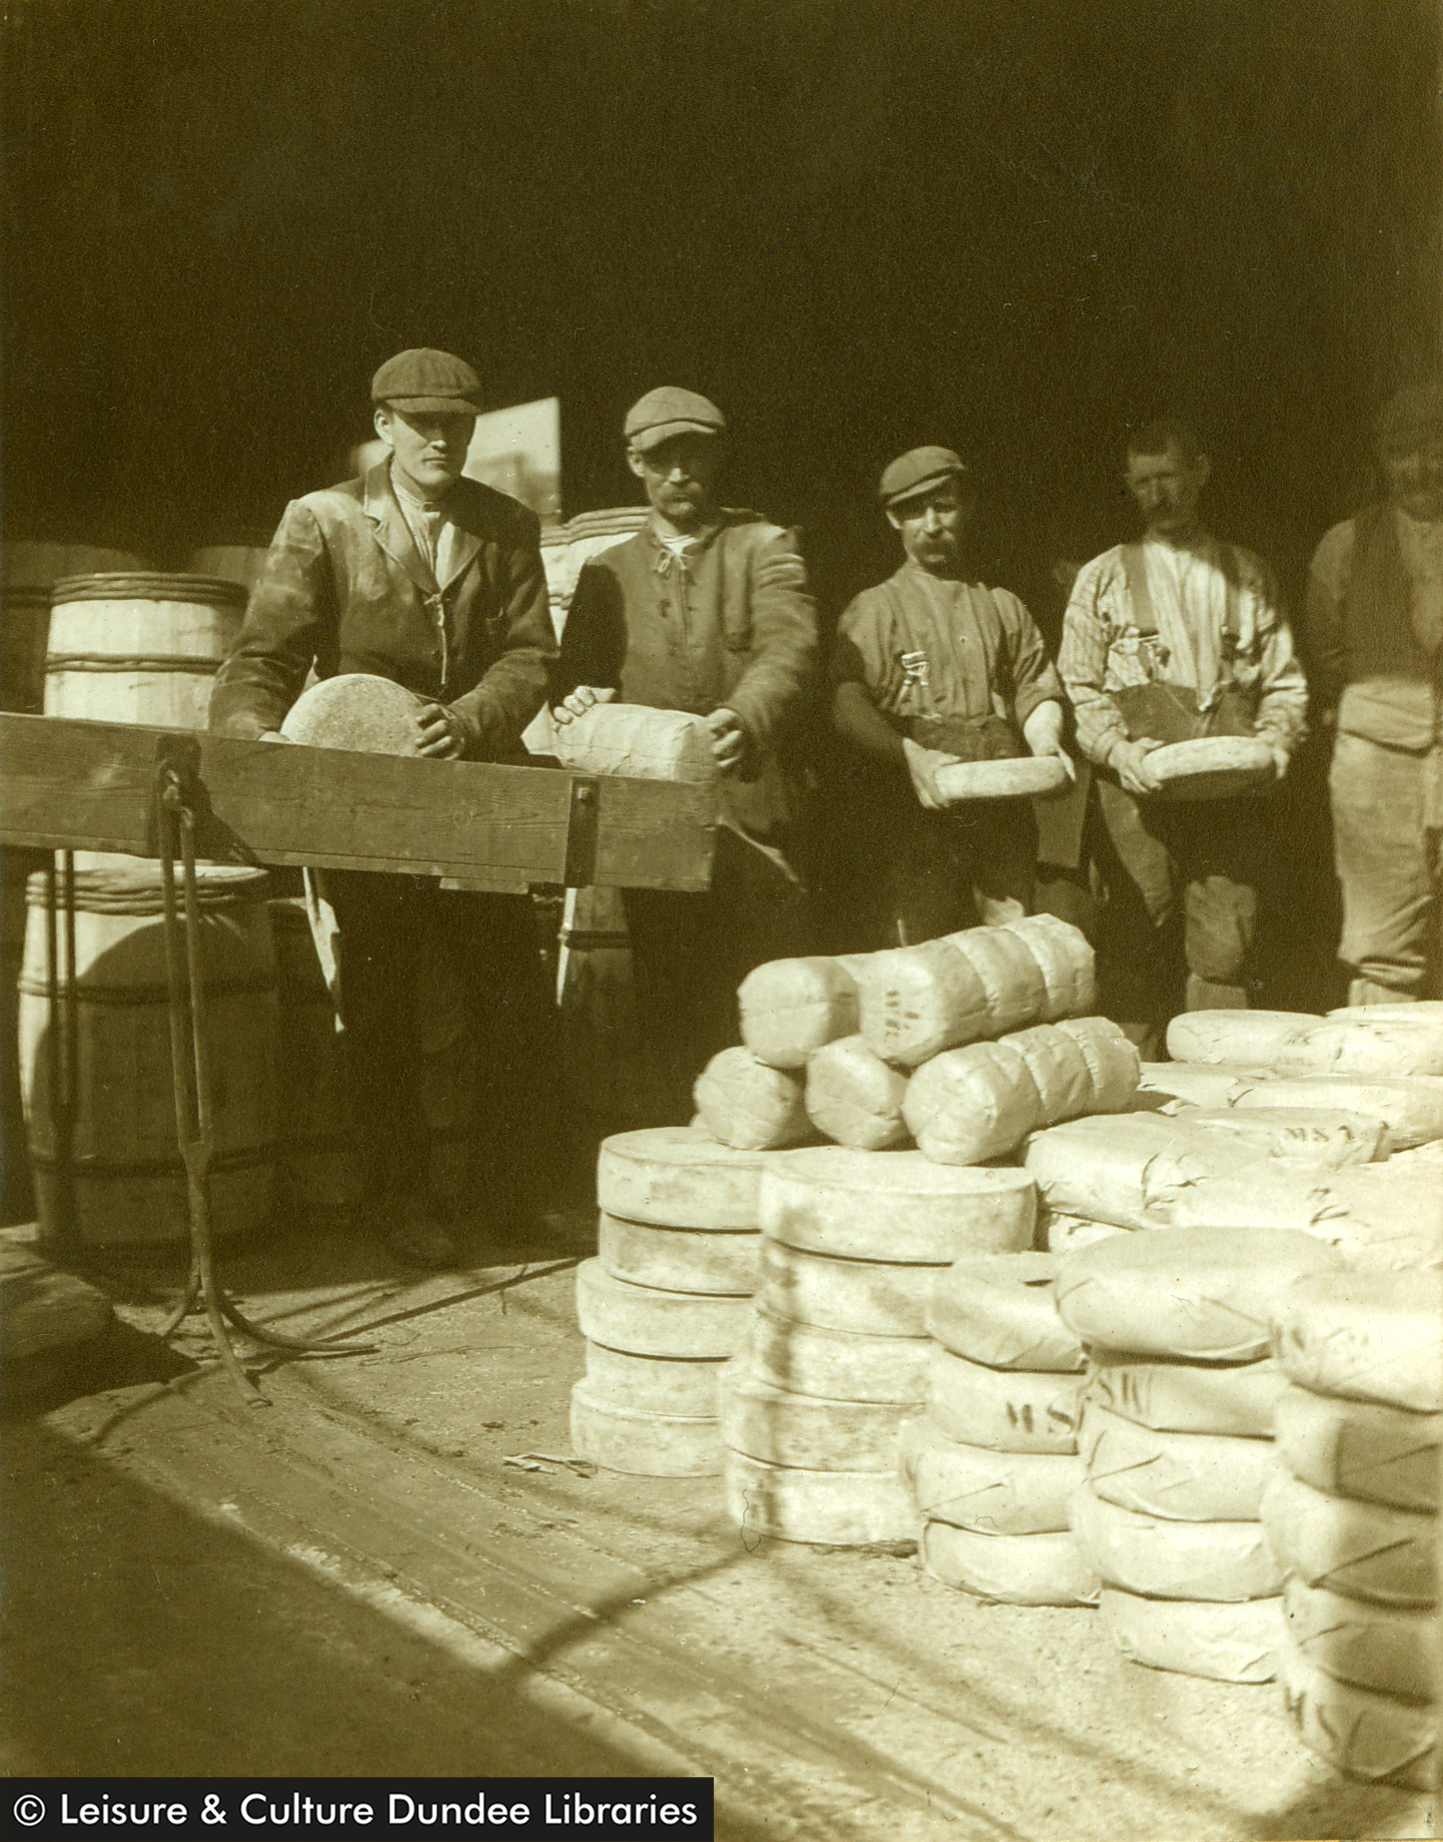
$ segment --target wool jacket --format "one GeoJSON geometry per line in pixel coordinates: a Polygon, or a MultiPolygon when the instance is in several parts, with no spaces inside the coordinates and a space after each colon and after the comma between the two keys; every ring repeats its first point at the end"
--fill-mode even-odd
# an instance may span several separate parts
{"type": "Polygon", "coordinates": [[[816,614],[794,535],[749,512],[728,510],[680,557],[661,544],[650,526],[588,561],[581,570],[563,633],[557,695],[563,696],[580,684],[614,688],[624,702],[707,715],[722,707],[733,709],[746,732],[747,750],[741,772],[722,779],[723,812],[744,832],[758,841],[781,846],[802,794],[799,732],[813,688],[817,647],[816,614]]]}
{"type": "Polygon", "coordinates": [[[419,551],[382,462],[363,477],[303,497],[288,505],[253,590],[240,635],[217,677],[209,710],[212,730],[247,739],[278,728],[313,664],[320,678],[359,671],[388,678],[453,711],[466,730],[465,756],[490,760],[519,750],[521,732],[542,705],[557,652],[539,548],[539,521],[528,508],[481,483],[462,478],[448,496],[445,509],[458,529],[449,579],[439,585],[419,551]]]}

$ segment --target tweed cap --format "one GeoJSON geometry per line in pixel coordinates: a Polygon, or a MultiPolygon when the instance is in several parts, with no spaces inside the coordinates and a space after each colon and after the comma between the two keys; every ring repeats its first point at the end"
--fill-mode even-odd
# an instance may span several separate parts
{"type": "Polygon", "coordinates": [[[1422,443],[1443,437],[1443,377],[1400,389],[1385,404],[1375,419],[1375,434],[1378,448],[1384,453],[1404,454],[1422,443]]]}
{"type": "Polygon", "coordinates": [[[481,383],[475,371],[462,360],[449,353],[426,348],[408,349],[387,360],[376,372],[372,381],[372,401],[423,414],[479,414],[482,406],[481,383]]]}
{"type": "Polygon", "coordinates": [[[881,475],[878,492],[883,505],[889,508],[913,496],[930,490],[950,477],[966,477],[967,467],[954,451],[936,446],[922,446],[909,451],[890,462],[881,475]]]}
{"type": "Polygon", "coordinates": [[[624,421],[624,433],[631,447],[645,451],[679,434],[691,432],[717,436],[726,432],[726,421],[721,411],[704,396],[678,387],[667,386],[653,389],[632,406],[624,421]]]}

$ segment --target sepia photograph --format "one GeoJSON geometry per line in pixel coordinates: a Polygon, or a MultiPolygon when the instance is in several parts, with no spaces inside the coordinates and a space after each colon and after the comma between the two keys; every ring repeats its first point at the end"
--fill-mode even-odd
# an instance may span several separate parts
{"type": "Polygon", "coordinates": [[[1419,0],[0,0],[5,262],[0,360],[0,1530],[0,1821],[40,1836],[86,1827],[794,1842],[1312,1842],[1443,1833],[1443,3],[1419,0]]]}

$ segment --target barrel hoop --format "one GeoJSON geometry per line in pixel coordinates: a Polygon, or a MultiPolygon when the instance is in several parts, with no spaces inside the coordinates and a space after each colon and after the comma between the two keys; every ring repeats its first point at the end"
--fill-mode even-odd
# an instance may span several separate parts
{"type": "Polygon", "coordinates": [[[220,668],[221,660],[207,655],[172,655],[48,654],[45,660],[45,673],[142,671],[153,673],[188,673],[198,675],[214,675],[220,668]]]}
{"type": "MultiPolygon", "coordinates": [[[[67,996],[73,991],[82,1004],[112,1007],[153,1007],[168,1000],[169,988],[165,983],[134,985],[90,985],[83,982],[76,988],[67,978],[60,981],[61,996],[67,996]]],[[[207,1002],[218,998],[272,994],[276,989],[274,978],[261,975],[206,982],[204,994],[207,1002]]],[[[22,974],[16,985],[20,994],[43,999],[48,996],[48,984],[31,981],[22,974]]]]}
{"type": "MultiPolygon", "coordinates": [[[[185,1174],[185,1167],[178,1150],[172,1158],[127,1161],[84,1156],[73,1157],[72,1163],[76,1176],[91,1179],[150,1177],[168,1177],[185,1174]]],[[[209,1165],[209,1174],[215,1176],[266,1168],[275,1163],[277,1147],[273,1141],[254,1146],[246,1146],[214,1154],[209,1165]]],[[[32,1168],[48,1172],[59,1170],[63,1161],[52,1152],[38,1149],[32,1146],[28,1153],[32,1168]]]]}
{"type": "Polygon", "coordinates": [[[227,578],[179,573],[165,574],[150,572],[107,572],[66,577],[55,582],[52,587],[52,605],[81,600],[123,601],[142,600],[194,605],[213,604],[243,607],[248,599],[248,591],[244,585],[227,578]]]}

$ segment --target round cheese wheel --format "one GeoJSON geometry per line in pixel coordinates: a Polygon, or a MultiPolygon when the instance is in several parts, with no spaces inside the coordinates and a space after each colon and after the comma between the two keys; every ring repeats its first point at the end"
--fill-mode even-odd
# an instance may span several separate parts
{"type": "Polygon", "coordinates": [[[601,1211],[622,1219],[661,1226],[717,1230],[755,1231],[758,1227],[758,1190],[762,1171],[768,1160],[764,1153],[739,1151],[721,1144],[705,1130],[692,1126],[647,1129],[614,1135],[603,1140],[598,1154],[597,1199],[601,1211]]]}
{"type": "Polygon", "coordinates": [[[817,1130],[840,1145],[870,1152],[905,1146],[911,1138],[900,1110],[908,1079],[904,1073],[874,1054],[860,1035],[849,1035],[824,1045],[811,1055],[806,1065],[804,1103],[810,1121],[817,1130]]]}
{"type": "MultiPolygon", "coordinates": [[[[1186,1107],[1217,1108],[1230,1106],[1233,1095],[1240,1085],[1257,1078],[1257,1069],[1238,1062],[1210,1063],[1187,1061],[1141,1062],[1138,1096],[1158,1095],[1186,1107]]],[[[1256,1013],[1219,1013],[1225,1015],[1252,1015],[1256,1013]]]]}
{"type": "Polygon", "coordinates": [[[1166,1028],[1166,1049],[1174,1062],[1231,1065],[1254,1070],[1271,1066],[1285,1045],[1323,1021],[1317,1014],[1266,1010],[1224,1009],[1185,1011],[1173,1017],[1166,1028]]]}
{"type": "Polygon", "coordinates": [[[1261,1080],[1237,1093],[1232,1104],[1241,1107],[1332,1107],[1381,1119],[1387,1130],[1385,1149],[1389,1152],[1405,1150],[1443,1137],[1443,1077],[1357,1077],[1339,1074],[1261,1080]]]}
{"type": "Polygon", "coordinates": [[[914,1542],[917,1534],[917,1517],[907,1489],[895,1472],[839,1472],[779,1466],[741,1453],[728,1452],[725,1465],[727,1512],[746,1546],[754,1547],[758,1536],[769,1535],[786,1540],[822,1546],[860,1546],[914,1542]]]}
{"type": "Polygon", "coordinates": [[[801,1143],[813,1134],[805,1109],[803,1084],[797,1075],[762,1063],[742,1047],[724,1049],[712,1057],[694,1084],[693,1099],[705,1127],[720,1143],[741,1150],[767,1150],[801,1143]]]}
{"type": "Polygon", "coordinates": [[[1370,1402],[1344,1400],[1290,1385],[1282,1391],[1275,1423],[1278,1454],[1291,1474],[1320,1490],[1417,1511],[1436,1512],[1439,1507],[1439,1476],[1443,1458],[1443,1413],[1422,1413],[1370,1402]]]}
{"type": "MultiPolygon", "coordinates": [[[[1091,1116],[1036,1132],[1027,1142],[1022,1162],[1037,1184],[1040,1197],[1050,1210],[1131,1229],[1167,1225],[1168,1214],[1155,1204],[1174,1177],[1201,1178],[1209,1168],[1204,1157],[1210,1143],[1189,1129],[1183,1120],[1150,1113],[1132,1113],[1109,1117],[1091,1116]]],[[[1216,1169],[1226,1168],[1225,1147],[1211,1146],[1216,1169]]]]}
{"type": "Polygon", "coordinates": [[[762,1252],[762,1281],[758,1293],[759,1303],[775,1316],[810,1325],[876,1335],[921,1338],[926,1336],[925,1308],[934,1276],[945,1269],[917,1265],[848,1259],[794,1249],[768,1238],[762,1252]]]}
{"type": "Polygon", "coordinates": [[[663,1477],[701,1477],[721,1474],[725,1454],[717,1418],[688,1418],[621,1407],[595,1396],[584,1378],[572,1388],[570,1418],[572,1445],[578,1454],[605,1469],[637,1475],[663,1477]]]}
{"type": "Polygon", "coordinates": [[[870,1048],[883,1059],[910,1068],[950,1047],[996,1034],[985,989],[971,962],[946,940],[934,940],[917,946],[881,951],[868,955],[858,974],[860,1032],[870,1048]]]}
{"type": "Polygon", "coordinates": [[[548,750],[564,767],[590,774],[613,774],[691,784],[715,783],[718,772],[705,719],[687,712],[626,703],[594,703],[580,718],[564,725],[554,725],[548,750]]]}
{"type": "Polygon", "coordinates": [[[1037,1088],[1042,1105],[1042,1118],[1050,1124],[1093,1110],[1095,1088],[1091,1067],[1076,1036],[1059,1027],[1043,1023],[1007,1036],[1005,1044],[1022,1056],[1037,1088]]]}
{"type": "Polygon", "coordinates": [[[1023,942],[1043,973],[1045,997],[1041,1020],[1052,1023],[1066,1017],[1085,1016],[1095,1010],[1097,999],[1094,952],[1085,935],[1077,928],[1053,915],[1038,913],[1002,925],[1023,942]]]}
{"type": "Polygon", "coordinates": [[[612,1277],[663,1290],[699,1294],[751,1296],[760,1282],[761,1234],[670,1228],[629,1222],[602,1212],[598,1226],[598,1255],[612,1277]]]}
{"type": "Polygon", "coordinates": [[[1314,1199],[1314,1218],[1308,1230],[1338,1245],[1352,1267],[1385,1270],[1424,1269],[1443,1265],[1443,1210],[1439,1201],[1443,1172],[1410,1164],[1418,1152],[1395,1154],[1382,1161],[1329,1172],[1314,1199]]]}
{"type": "Polygon", "coordinates": [[[1213,1107],[1198,1106],[1187,1114],[1186,1124],[1234,1143],[1243,1157],[1268,1157],[1305,1164],[1317,1170],[1364,1164],[1383,1156],[1386,1129],[1380,1120],[1338,1109],[1315,1108],[1213,1107]]]}
{"type": "Polygon", "coordinates": [[[1085,1375],[990,1369],[933,1345],[930,1369],[929,1411],[940,1430],[959,1442],[1006,1452],[1075,1454],[1085,1375]]]}
{"type": "Polygon", "coordinates": [[[1284,1619],[1289,1639],[1303,1658],[1335,1678],[1384,1693],[1419,1700],[1436,1700],[1440,1685],[1439,1649],[1437,1641],[1436,1612],[1365,1602],[1290,1578],[1283,1592],[1284,1619]]]}
{"type": "Polygon", "coordinates": [[[1087,1358],[1079,1341],[1061,1321],[1051,1293],[1058,1262],[1052,1253],[1021,1252],[961,1259],[935,1277],[926,1314],[926,1326],[932,1336],[953,1353],[994,1368],[1071,1373],[1084,1370],[1087,1358]]]}
{"type": "Polygon", "coordinates": [[[1276,1596],[1282,1591],[1283,1567],[1275,1560],[1259,1521],[1176,1522],[1148,1516],[1114,1505],[1085,1485],[1071,1500],[1072,1525],[1082,1549],[1105,1583],[1153,1598],[1231,1602],[1276,1596]]]}
{"type": "Polygon", "coordinates": [[[1350,1012],[1326,1020],[1286,1045],[1274,1064],[1280,1071],[1304,1074],[1327,1073],[1368,1076],[1443,1076],[1443,1018],[1416,1005],[1382,1007],[1387,1014],[1362,1017],[1350,1012]]]}
{"type": "Polygon", "coordinates": [[[1326,1013],[1327,1020],[1391,1020],[1401,1016],[1426,1018],[1435,1024],[1443,1023],[1443,1000],[1413,1000],[1399,996],[1394,1002],[1352,1005],[1335,1008],[1326,1013]]]}
{"type": "Polygon", "coordinates": [[[1274,1596],[1235,1603],[1148,1598],[1110,1586],[1103,1588],[1099,1603],[1100,1621],[1124,1656],[1139,1665],[1219,1681],[1254,1684],[1274,1681],[1277,1671],[1276,1654],[1283,1636],[1282,1601],[1274,1596]]]}
{"type": "Polygon", "coordinates": [[[936,769],[935,786],[941,799],[949,804],[978,800],[1043,797],[1057,793],[1070,784],[1069,776],[1061,761],[1054,756],[1035,757],[1024,756],[994,760],[960,761],[946,764],[936,769]]]}
{"type": "Polygon", "coordinates": [[[1337,1250],[1310,1235],[1284,1230],[1162,1229],[1147,1233],[1112,1237],[1071,1255],[1061,1264],[1055,1282],[1057,1305],[1063,1319],[1085,1344],[1135,1353],[1244,1363],[1269,1352],[1268,1310],[1295,1280],[1307,1274],[1334,1273],[1344,1264],[1337,1250]]]}
{"type": "Polygon", "coordinates": [[[1305,1658],[1286,1640],[1278,1653],[1279,1677],[1284,1687],[1287,1710],[1304,1744],[1342,1773],[1368,1781],[1386,1781],[1421,1791],[1433,1790],[1439,1763],[1437,1704],[1410,1702],[1336,1679],[1305,1658]]]}
{"type": "Polygon", "coordinates": [[[1046,1210],[1041,1224],[1038,1237],[1046,1251],[1055,1256],[1062,1256],[1114,1234],[1130,1232],[1111,1223],[1096,1222],[1072,1215],[1059,1214],[1046,1210]]]}
{"type": "Polygon", "coordinates": [[[877,1154],[826,1146],[781,1153],[769,1164],[759,1203],[759,1222],[768,1237],[797,1248],[848,1257],[938,1266],[968,1255],[1010,1251],[1031,1245],[1036,1221],[1036,1189],[1027,1173],[1014,1167],[940,1167],[913,1149],[877,1154]]]}
{"type": "Polygon", "coordinates": [[[684,1418],[716,1417],[717,1411],[717,1388],[724,1361],[720,1359],[646,1357],[612,1350],[589,1340],[586,1345],[586,1376],[588,1397],[611,1405],[684,1418]]]}
{"type": "Polygon", "coordinates": [[[989,1042],[943,1052],[914,1071],[903,1100],[903,1116],[922,1154],[943,1164],[972,1165],[1008,1154],[1042,1124],[1041,1099],[1023,1058],[1004,1044],[989,1042]]]}
{"type": "Polygon", "coordinates": [[[1290,1379],[1318,1393],[1374,1401],[1427,1413],[1443,1411],[1443,1273],[1435,1272],[1354,1272],[1301,1282],[1271,1301],[1275,1353],[1290,1379]]]}
{"type": "Polygon", "coordinates": [[[1086,1017],[1065,1020],[1057,1026],[1077,1042],[1089,1069],[1092,1092],[1085,1111],[1089,1114],[1111,1114],[1121,1111],[1131,1100],[1137,1088],[1141,1065],[1137,1049],[1114,1023],[1103,1017],[1086,1017]]]}
{"type": "Polygon", "coordinates": [[[933,1578],[984,1602],[1039,1606],[1087,1606],[1097,1604],[1099,1586],[1097,1577],[1070,1531],[1015,1535],[978,1533],[939,1520],[925,1523],[921,1543],[923,1566],[933,1578]]]}
{"type": "Polygon", "coordinates": [[[1275,782],[1277,772],[1271,751],[1265,743],[1250,737],[1219,736],[1199,738],[1162,746],[1148,753],[1148,767],[1162,784],[1155,797],[1167,801],[1194,801],[1232,798],[1266,789],[1275,782]]]}
{"type": "Polygon", "coordinates": [[[1124,1353],[1094,1350],[1086,1398],[1126,1419],[1158,1431],[1243,1437],[1261,1442],[1271,1439],[1277,1405],[1289,1385],[1280,1367],[1270,1359],[1239,1364],[1202,1365],[1175,1360],[1149,1361],[1124,1353]]]}
{"type": "Polygon", "coordinates": [[[1420,1606],[1435,1602],[1438,1576],[1437,1516],[1324,1493],[1279,1469],[1270,1482],[1262,1503],[1262,1520],[1278,1560],[1308,1584],[1383,1603],[1420,1606]]]}
{"type": "Polygon", "coordinates": [[[1085,1403],[1079,1435],[1079,1453],[1087,1465],[1089,1482],[1099,1498],[1144,1515],[1189,1522],[1253,1520],[1259,1517],[1263,1493],[1274,1471],[1272,1443],[1264,1439],[1158,1430],[1113,1414],[1092,1400],[1085,1403]]]}
{"type": "Polygon", "coordinates": [[[743,979],[737,994],[742,1043],[757,1060],[784,1069],[800,1069],[811,1054],[836,1038],[856,1033],[859,1018],[857,982],[839,959],[818,956],[775,960],[756,967],[743,979]]]}
{"type": "Polygon", "coordinates": [[[756,1375],[743,1357],[728,1364],[722,1378],[719,1399],[724,1442],[731,1450],[778,1465],[833,1472],[894,1472],[897,1466],[899,1433],[915,1409],[906,1405],[822,1399],[784,1390],[756,1375]]]}
{"type": "Polygon", "coordinates": [[[1080,1458],[1070,1454],[999,1452],[948,1439],[929,1418],[911,1421],[900,1436],[900,1463],[923,1517],[991,1535],[1018,1535],[1065,1531],[1069,1528],[1068,1501],[1086,1475],[1080,1458]]]}
{"type": "Polygon", "coordinates": [[[990,1024],[985,1034],[995,1037],[1039,1021],[1047,1007],[1045,982],[1040,965],[1021,938],[1004,927],[981,927],[963,930],[945,937],[964,957],[976,972],[985,992],[990,1024]]]}
{"type": "Polygon", "coordinates": [[[753,1312],[748,1345],[754,1374],[781,1389],[818,1398],[915,1405],[926,1401],[930,1382],[930,1340],[871,1335],[819,1328],[779,1318],[757,1305],[753,1312]]]}
{"type": "Polygon", "coordinates": [[[739,1352],[746,1334],[749,1299],[690,1294],[636,1285],[608,1274],[599,1258],[591,1258],[577,1267],[577,1313],[584,1337],[614,1350],[643,1355],[725,1359],[739,1352]]]}
{"type": "Polygon", "coordinates": [[[346,673],[321,680],[304,692],[289,709],[280,730],[290,741],[311,746],[399,756],[420,756],[420,733],[416,717],[427,701],[397,682],[374,674],[346,673]]]}

